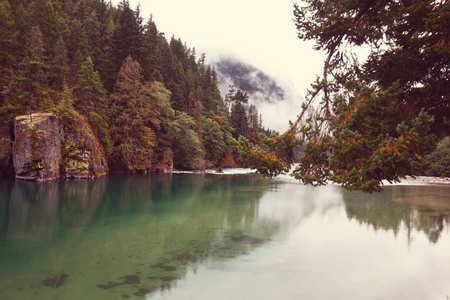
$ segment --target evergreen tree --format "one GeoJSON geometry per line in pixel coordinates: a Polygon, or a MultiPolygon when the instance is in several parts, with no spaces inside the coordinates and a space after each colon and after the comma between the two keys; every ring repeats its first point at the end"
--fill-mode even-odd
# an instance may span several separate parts
{"type": "Polygon", "coordinates": [[[71,88],[69,87],[67,83],[64,83],[62,89],[61,96],[58,104],[56,107],[56,112],[58,116],[62,119],[64,124],[68,124],[72,123],[75,117],[76,112],[74,107],[73,105],[74,101],[73,92],[71,88]]]}
{"type": "Polygon", "coordinates": [[[67,52],[64,40],[62,36],[60,36],[53,50],[53,55],[50,61],[49,74],[49,80],[56,90],[62,87],[64,82],[66,81],[69,74],[69,63],[68,59],[67,52]]]}
{"type": "Polygon", "coordinates": [[[232,106],[231,110],[230,119],[230,125],[233,129],[232,130],[232,134],[235,139],[237,139],[241,136],[248,137],[248,121],[244,106],[241,102],[235,102],[232,106]]]}
{"type": "MultiPolygon", "coordinates": [[[[17,34],[14,29],[14,22],[11,13],[11,8],[8,0],[2,0],[0,3],[0,39],[1,43],[0,52],[0,84],[1,90],[7,84],[11,76],[12,70],[15,60],[15,56],[17,49],[17,34]]],[[[2,97],[0,94],[0,108],[2,105],[2,97]]]]}
{"type": "Polygon", "coordinates": [[[87,56],[89,56],[89,49],[87,35],[83,26],[82,22],[77,19],[74,19],[71,24],[69,31],[69,40],[67,44],[67,53],[70,63],[70,71],[71,81],[75,80],[76,76],[81,68],[81,64],[85,61],[87,56]]]}
{"type": "MultiPolygon", "coordinates": [[[[29,22],[32,27],[38,26],[40,28],[45,49],[50,52],[54,46],[57,42],[61,34],[61,29],[62,24],[60,24],[59,19],[58,13],[55,9],[53,2],[50,0],[32,0],[26,8],[29,22]]],[[[46,53],[47,57],[52,53],[46,53]]]]}
{"type": "Polygon", "coordinates": [[[226,146],[224,140],[224,135],[220,128],[220,125],[215,121],[208,118],[203,118],[203,129],[204,145],[206,152],[206,158],[213,167],[217,166],[222,157],[226,150],[226,146]]]}
{"type": "Polygon", "coordinates": [[[195,120],[184,112],[176,114],[175,118],[172,122],[170,129],[170,138],[174,155],[174,165],[177,169],[188,170],[201,170],[205,168],[205,163],[204,159],[205,153],[202,148],[202,144],[196,132],[195,133],[196,124],[195,120]]]}
{"type": "Polygon", "coordinates": [[[433,176],[450,177],[450,137],[447,136],[438,143],[436,149],[426,157],[426,168],[425,173],[429,176],[433,176]]]}
{"type": "Polygon", "coordinates": [[[106,92],[101,81],[100,76],[98,72],[94,70],[94,64],[90,56],[88,56],[81,66],[79,73],[78,71],[77,80],[75,86],[75,94],[77,98],[75,105],[79,111],[86,115],[91,111],[98,111],[99,109],[103,109],[106,105],[106,92]]]}
{"type": "Polygon", "coordinates": [[[14,72],[8,85],[2,93],[5,97],[6,102],[3,110],[12,118],[19,114],[31,113],[39,109],[44,96],[48,92],[47,79],[48,75],[47,57],[44,55],[45,51],[42,34],[38,26],[36,26],[26,35],[25,53],[24,57],[18,66],[18,70],[14,72]]]}
{"type": "Polygon", "coordinates": [[[260,127],[259,120],[258,111],[255,105],[253,104],[249,106],[248,115],[248,137],[251,142],[255,144],[258,143],[259,139],[260,127]]]}
{"type": "Polygon", "coordinates": [[[138,62],[134,60],[129,56],[124,62],[119,72],[114,94],[111,95],[111,110],[110,114],[111,126],[111,134],[113,142],[113,152],[112,157],[115,168],[119,168],[128,172],[146,172],[152,169],[153,159],[153,150],[157,145],[157,137],[154,129],[159,127],[161,122],[159,117],[161,113],[157,108],[153,100],[151,85],[143,83],[142,70],[138,62]]]}
{"type": "MultiPolygon", "coordinates": [[[[441,136],[449,133],[448,118],[450,114],[449,39],[449,15],[450,5],[449,1],[349,1],[327,0],[323,1],[305,0],[304,5],[294,4],[294,19],[300,40],[316,40],[315,50],[324,50],[327,55],[324,65],[322,77],[314,83],[300,114],[288,132],[296,134],[283,135],[287,145],[292,140],[298,139],[303,146],[299,165],[292,174],[305,183],[320,185],[329,180],[339,183],[347,189],[369,192],[379,191],[382,180],[396,182],[408,175],[416,175],[421,172],[425,156],[432,150],[433,140],[430,131],[441,136]],[[361,64],[353,50],[365,44],[371,51],[366,62],[361,64]],[[309,114],[309,110],[317,99],[318,113],[309,114]]],[[[261,162],[266,168],[276,168],[265,173],[276,174],[283,171],[286,162],[292,162],[292,152],[269,147],[256,149],[243,142],[239,146],[245,158],[254,163],[256,158],[275,162],[274,157],[283,160],[272,164],[261,162]]]]}
{"type": "Polygon", "coordinates": [[[133,59],[140,61],[141,59],[141,48],[143,29],[142,20],[139,14],[139,10],[133,11],[128,0],[123,0],[119,5],[119,14],[112,41],[112,54],[113,60],[116,66],[121,64],[130,54],[133,59]]]}
{"type": "Polygon", "coordinates": [[[227,95],[225,97],[224,102],[225,100],[225,105],[227,109],[227,111],[230,111],[231,107],[232,102],[233,104],[235,93],[236,93],[235,86],[233,85],[229,85],[229,89],[227,95]]]}
{"type": "Polygon", "coordinates": [[[99,73],[95,71],[93,62],[90,55],[81,66],[81,68],[78,74],[74,92],[76,99],[74,106],[76,107],[77,111],[87,116],[89,121],[104,147],[107,154],[110,155],[112,152],[112,148],[107,113],[106,92],[101,81],[99,73]]]}
{"type": "Polygon", "coordinates": [[[52,111],[69,120],[71,115],[78,113],[86,116],[96,135],[101,141],[110,157],[112,169],[139,172],[168,168],[174,163],[176,167],[187,169],[203,169],[205,165],[205,154],[210,164],[217,164],[225,152],[230,153],[227,138],[229,131],[227,112],[218,89],[217,75],[214,69],[206,65],[204,55],[197,61],[195,49],[190,49],[179,39],[166,40],[164,34],[159,32],[151,17],[143,27],[139,7],[132,11],[128,0],[123,0],[117,8],[105,0],[82,0],[78,1],[32,0],[16,1],[0,0],[0,84],[2,88],[0,99],[0,122],[10,122],[16,115],[39,111],[52,111]],[[204,136],[205,127],[208,135],[204,136]]]}
{"type": "Polygon", "coordinates": [[[159,48],[159,44],[160,34],[153,19],[151,15],[145,27],[145,30],[143,38],[142,59],[143,63],[144,77],[147,80],[163,81],[161,70],[161,53],[159,48]]]}

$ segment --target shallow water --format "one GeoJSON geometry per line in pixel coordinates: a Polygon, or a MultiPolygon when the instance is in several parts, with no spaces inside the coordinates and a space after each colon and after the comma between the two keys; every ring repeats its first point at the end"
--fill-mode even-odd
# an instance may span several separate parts
{"type": "Polygon", "coordinates": [[[120,178],[114,177],[102,180],[46,183],[20,182],[0,182],[0,299],[267,299],[447,299],[450,294],[450,186],[387,186],[382,193],[369,195],[344,191],[336,186],[315,188],[298,184],[285,177],[269,180],[253,174],[240,175],[229,172],[223,175],[209,174],[182,174],[120,178]]]}

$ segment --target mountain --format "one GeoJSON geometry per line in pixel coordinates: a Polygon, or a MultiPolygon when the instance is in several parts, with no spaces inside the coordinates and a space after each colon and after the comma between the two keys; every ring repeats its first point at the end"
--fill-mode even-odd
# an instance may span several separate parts
{"type": "Polygon", "coordinates": [[[258,68],[235,58],[224,56],[217,56],[210,64],[215,67],[218,78],[218,86],[223,96],[226,95],[229,89],[229,85],[234,85],[236,89],[240,89],[249,95],[249,104],[255,104],[258,110],[262,114],[263,126],[281,132],[285,131],[289,125],[289,120],[295,120],[298,112],[300,112],[302,99],[292,82],[286,79],[278,78],[269,75],[258,68]]]}
{"type": "Polygon", "coordinates": [[[236,59],[228,57],[223,57],[214,63],[218,76],[219,88],[224,96],[228,93],[229,85],[234,85],[236,89],[239,89],[247,93],[254,102],[260,102],[260,101],[272,103],[285,100],[285,90],[271,77],[259,69],[236,59]]]}

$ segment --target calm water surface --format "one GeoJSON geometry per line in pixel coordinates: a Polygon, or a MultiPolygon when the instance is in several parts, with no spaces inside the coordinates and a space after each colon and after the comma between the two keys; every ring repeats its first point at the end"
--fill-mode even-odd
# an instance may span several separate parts
{"type": "Polygon", "coordinates": [[[269,180],[256,175],[175,174],[171,175],[114,178],[93,181],[44,183],[22,182],[0,182],[0,299],[269,299],[448,299],[450,295],[450,186],[389,186],[381,193],[369,195],[347,192],[336,186],[315,188],[299,184],[286,177],[269,180]]]}

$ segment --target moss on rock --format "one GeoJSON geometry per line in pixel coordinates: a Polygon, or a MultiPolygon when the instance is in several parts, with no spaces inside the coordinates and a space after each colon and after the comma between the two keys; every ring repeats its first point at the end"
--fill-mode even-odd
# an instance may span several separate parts
{"type": "Polygon", "coordinates": [[[25,115],[16,117],[14,122],[15,140],[13,146],[13,158],[15,174],[17,179],[26,180],[46,181],[60,179],[60,172],[59,167],[62,155],[62,150],[63,130],[62,125],[58,117],[51,113],[36,113],[31,115],[25,115]]]}
{"type": "Polygon", "coordinates": [[[69,179],[89,179],[106,175],[108,172],[108,166],[106,160],[105,150],[94,134],[86,117],[75,113],[70,123],[64,125],[64,131],[63,156],[61,169],[62,169],[62,176],[69,179]]]}

